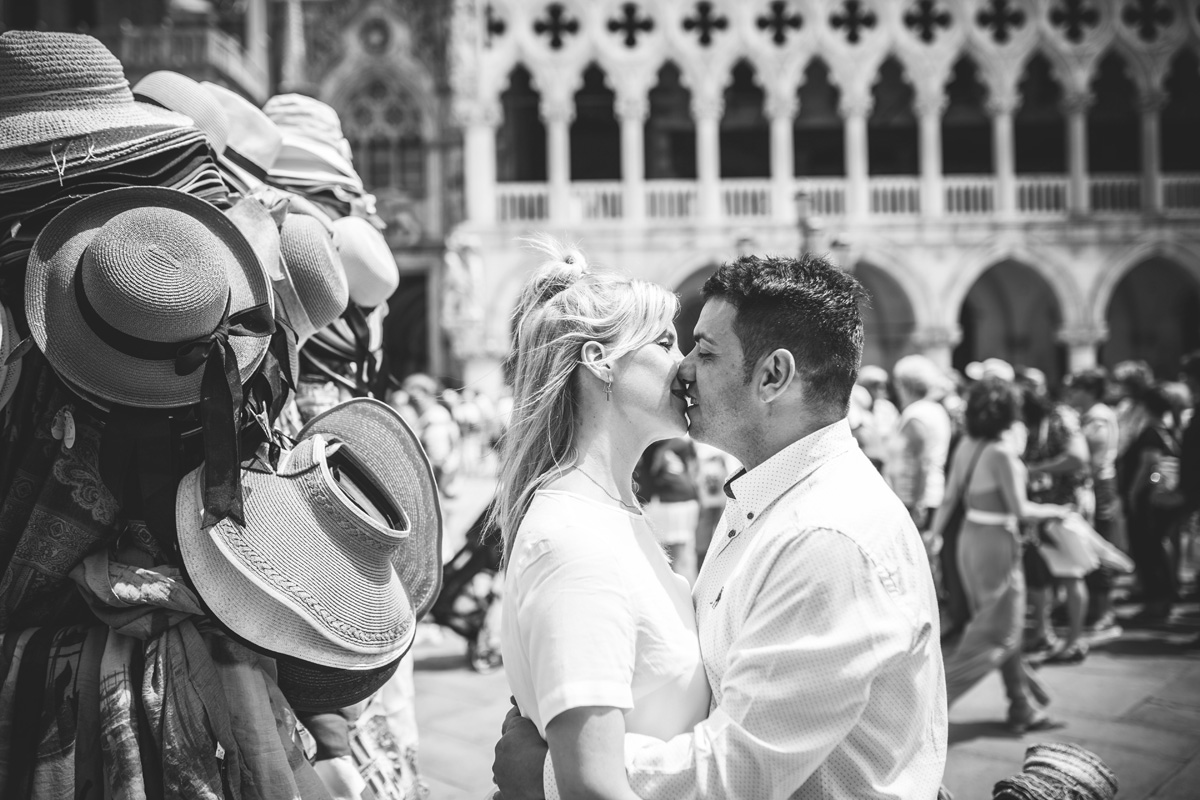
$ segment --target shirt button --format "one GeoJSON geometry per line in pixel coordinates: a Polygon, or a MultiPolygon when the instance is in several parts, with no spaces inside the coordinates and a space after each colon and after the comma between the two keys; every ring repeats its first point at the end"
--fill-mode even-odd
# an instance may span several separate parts
{"type": "Polygon", "coordinates": [[[730,530],[728,533],[728,538],[732,539],[733,538],[737,535],[737,531],[735,530],[730,530]]]}
{"type": "Polygon", "coordinates": [[[751,521],[754,517],[754,516],[753,512],[748,512],[747,515],[747,519],[751,519],[751,521]]]}

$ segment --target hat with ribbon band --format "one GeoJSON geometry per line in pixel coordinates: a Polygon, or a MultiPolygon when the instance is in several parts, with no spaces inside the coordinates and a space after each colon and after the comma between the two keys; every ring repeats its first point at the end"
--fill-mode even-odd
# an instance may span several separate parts
{"type": "Polygon", "coordinates": [[[219,85],[202,81],[202,85],[225,111],[230,127],[225,149],[218,159],[218,165],[236,190],[245,194],[266,182],[268,172],[278,157],[282,146],[282,134],[272,121],[259,109],[240,95],[219,85]]]}
{"type": "Polygon", "coordinates": [[[109,403],[143,409],[177,408],[197,404],[205,436],[207,509],[215,516],[240,513],[238,422],[242,404],[242,386],[261,364],[274,329],[271,288],[259,256],[234,223],[212,205],[180,191],[156,187],[128,187],[99,193],[67,207],[41,231],[30,252],[26,282],[26,313],[32,336],[53,368],[74,385],[109,403]]]}

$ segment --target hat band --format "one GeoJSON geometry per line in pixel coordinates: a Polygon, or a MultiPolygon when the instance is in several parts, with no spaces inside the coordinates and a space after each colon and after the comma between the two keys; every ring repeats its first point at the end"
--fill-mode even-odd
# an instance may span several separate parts
{"type": "Polygon", "coordinates": [[[227,144],[223,154],[223,157],[242,169],[261,182],[265,183],[269,172],[264,168],[236,150],[227,144]]]}
{"type": "Polygon", "coordinates": [[[205,435],[204,498],[206,527],[228,517],[244,525],[243,500],[241,488],[239,428],[243,397],[239,364],[229,340],[230,336],[265,337],[275,332],[275,323],[268,304],[264,303],[230,314],[232,295],[228,297],[222,318],[213,331],[187,341],[171,343],[145,340],[120,331],[103,319],[90,303],[82,283],[82,255],[73,278],[74,292],[79,310],[86,324],[102,341],[125,355],[144,360],[174,360],[174,371],[178,376],[190,375],[203,366],[199,399],[199,417],[205,435]]]}

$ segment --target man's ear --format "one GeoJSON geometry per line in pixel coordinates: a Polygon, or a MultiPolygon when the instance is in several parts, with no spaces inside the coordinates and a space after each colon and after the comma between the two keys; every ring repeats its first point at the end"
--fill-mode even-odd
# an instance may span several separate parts
{"type": "Polygon", "coordinates": [[[796,366],[793,354],[787,348],[778,348],[763,358],[757,373],[757,392],[760,399],[764,402],[773,402],[785,393],[791,385],[796,376],[796,366]]]}
{"type": "Polygon", "coordinates": [[[603,383],[612,383],[612,367],[606,362],[607,355],[604,345],[594,340],[585,343],[581,350],[581,362],[585,368],[599,379],[603,383]]]}

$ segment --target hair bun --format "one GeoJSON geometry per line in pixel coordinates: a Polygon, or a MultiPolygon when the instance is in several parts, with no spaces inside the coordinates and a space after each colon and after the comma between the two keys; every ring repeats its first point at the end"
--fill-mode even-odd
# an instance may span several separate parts
{"type": "Polygon", "coordinates": [[[575,246],[566,244],[548,235],[540,234],[523,240],[533,248],[548,257],[537,269],[528,284],[518,305],[520,311],[525,312],[546,303],[555,296],[572,286],[589,273],[588,264],[585,255],[575,246]]]}

